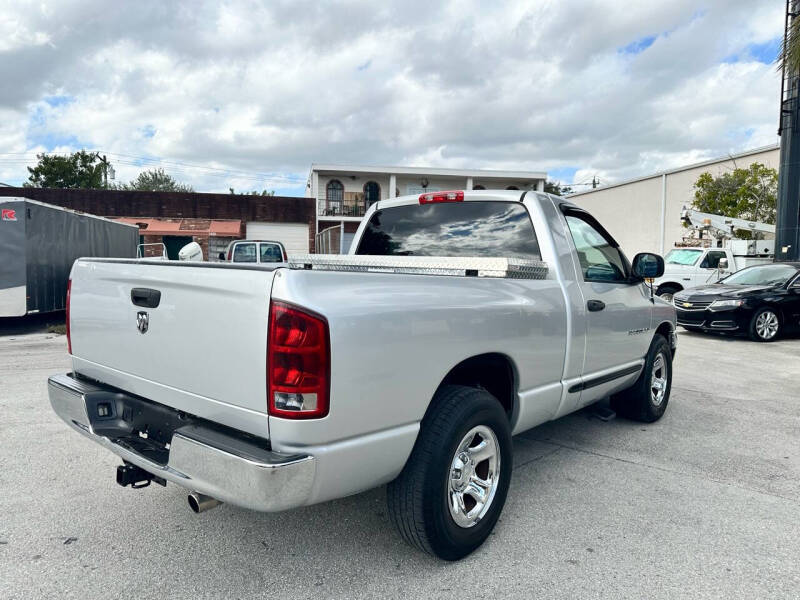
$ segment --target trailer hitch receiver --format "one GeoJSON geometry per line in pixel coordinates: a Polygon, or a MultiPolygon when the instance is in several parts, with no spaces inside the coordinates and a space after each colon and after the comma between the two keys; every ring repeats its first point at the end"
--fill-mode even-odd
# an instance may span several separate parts
{"type": "Polygon", "coordinates": [[[146,471],[135,465],[126,462],[126,463],[117,467],[116,480],[119,485],[125,487],[130,485],[134,489],[139,489],[149,486],[152,481],[162,486],[166,486],[166,480],[156,476],[146,471]]]}

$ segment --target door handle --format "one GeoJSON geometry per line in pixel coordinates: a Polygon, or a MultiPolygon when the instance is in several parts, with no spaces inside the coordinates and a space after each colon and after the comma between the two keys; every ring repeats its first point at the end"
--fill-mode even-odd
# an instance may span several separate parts
{"type": "Polygon", "coordinates": [[[587,301],[587,307],[590,312],[595,312],[603,310],[605,307],[605,303],[599,300],[593,300],[595,299],[587,301]]]}
{"type": "Polygon", "coordinates": [[[146,288],[133,288],[131,291],[131,300],[133,304],[140,307],[155,308],[160,304],[161,292],[158,290],[146,288]]]}

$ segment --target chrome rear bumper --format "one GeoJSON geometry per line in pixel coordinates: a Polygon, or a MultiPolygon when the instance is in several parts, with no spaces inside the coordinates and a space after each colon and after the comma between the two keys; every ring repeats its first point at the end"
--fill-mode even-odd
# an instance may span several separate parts
{"type": "Polygon", "coordinates": [[[315,474],[315,459],[307,455],[289,455],[263,449],[249,439],[195,424],[175,429],[172,435],[166,464],[159,463],[134,450],[129,443],[125,445],[106,436],[94,433],[100,417],[89,417],[89,407],[97,407],[98,398],[108,398],[110,403],[125,400],[125,395],[115,390],[74,378],[70,375],[55,375],[48,379],[49,398],[54,411],[71,427],[131,463],[158,477],[225,502],[258,511],[278,511],[304,505],[310,496],[315,474]]]}

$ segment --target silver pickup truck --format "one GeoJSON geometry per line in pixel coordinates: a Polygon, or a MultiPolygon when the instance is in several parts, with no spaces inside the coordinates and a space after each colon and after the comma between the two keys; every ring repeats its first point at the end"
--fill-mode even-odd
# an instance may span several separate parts
{"type": "Polygon", "coordinates": [[[384,200],[371,206],[358,230],[349,256],[301,256],[278,266],[90,258],[77,260],[71,272],[67,320],[72,372],[49,378],[49,395],[54,410],[69,426],[122,457],[116,481],[135,487],[172,482],[190,490],[189,504],[197,513],[224,502],[255,510],[278,511],[339,498],[387,483],[389,514],[406,541],[447,560],[459,559],[478,547],[494,528],[506,499],[513,463],[511,436],[609,397],[618,414],[650,423],[662,417],[669,401],[675,340],[675,308],[654,296],[644,279],[660,276],[664,262],[654,254],[639,254],[631,264],[605,229],[588,213],[560,198],[536,192],[455,191],[384,200]]]}

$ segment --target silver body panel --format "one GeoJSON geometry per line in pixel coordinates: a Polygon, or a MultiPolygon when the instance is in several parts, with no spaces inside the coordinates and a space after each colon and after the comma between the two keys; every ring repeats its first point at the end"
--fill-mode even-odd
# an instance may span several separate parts
{"type": "MultiPolygon", "coordinates": [[[[634,383],[655,330],[664,322],[675,328],[674,308],[657,300],[654,304],[642,284],[585,284],[580,275],[570,234],[554,197],[530,191],[523,198],[538,238],[544,268],[533,278],[456,276],[448,274],[412,274],[390,270],[401,265],[353,270],[346,267],[365,263],[365,257],[353,257],[362,230],[375,210],[417,201],[412,197],[379,202],[368,210],[348,257],[314,260],[321,268],[244,269],[225,264],[216,269],[176,269],[172,263],[131,264],[104,262],[104,266],[77,265],[73,273],[73,370],[160,403],[264,437],[276,453],[311,455],[315,460],[314,480],[305,504],[352,494],[392,480],[401,471],[415,443],[421,420],[435,392],[449,371],[467,358],[488,353],[506,355],[513,366],[517,394],[511,424],[514,434],[561,416],[634,383]],[[298,421],[266,416],[266,320],[270,297],[309,309],[326,317],[330,330],[331,364],[330,413],[323,419],[298,421]],[[133,286],[166,286],[179,301],[161,318],[151,317],[149,333],[140,336],[135,327],[136,308],[123,295],[133,286]],[[181,335],[216,358],[214,363],[189,350],[190,361],[179,361],[181,335]],[[148,361],[135,354],[142,350],[132,345],[155,332],[162,346],[152,346],[148,361]],[[609,309],[600,313],[587,313],[586,301],[602,297],[609,309]],[[207,346],[212,341],[229,345],[214,355],[207,346]],[[120,346],[109,342],[114,338],[128,341],[120,346]],[[205,333],[191,332],[202,322],[205,333]]],[[[467,192],[465,200],[520,201],[520,192],[467,192]]]]}

